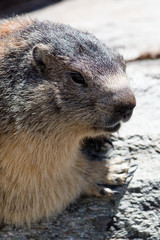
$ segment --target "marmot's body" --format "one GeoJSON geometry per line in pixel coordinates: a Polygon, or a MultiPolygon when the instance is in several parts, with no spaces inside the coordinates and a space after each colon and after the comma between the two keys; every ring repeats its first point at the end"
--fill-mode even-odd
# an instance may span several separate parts
{"type": "Polygon", "coordinates": [[[114,184],[123,183],[127,175],[121,172],[121,168],[118,161],[109,169],[105,162],[90,161],[80,149],[83,139],[109,133],[118,130],[120,126],[119,122],[128,120],[135,105],[135,99],[129,87],[128,82],[125,76],[123,60],[120,56],[98,41],[95,37],[88,33],[82,32],[61,24],[45,23],[24,18],[14,18],[0,22],[0,221],[17,224],[28,223],[57,212],[61,210],[81,194],[92,194],[99,195],[104,194],[108,196],[113,194],[112,190],[104,188],[103,184],[108,183],[114,184]]]}

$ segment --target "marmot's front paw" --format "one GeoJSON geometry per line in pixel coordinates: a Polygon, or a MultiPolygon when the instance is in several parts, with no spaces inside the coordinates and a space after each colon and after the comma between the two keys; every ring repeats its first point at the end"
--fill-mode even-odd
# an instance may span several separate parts
{"type": "MultiPolygon", "coordinates": [[[[108,198],[113,197],[114,195],[120,193],[114,189],[112,189],[114,185],[115,186],[122,185],[126,183],[127,178],[131,176],[131,174],[133,174],[136,169],[134,169],[129,174],[130,165],[130,161],[126,160],[119,159],[117,158],[109,163],[104,161],[99,162],[93,161],[95,162],[90,162],[90,166],[92,167],[92,171],[96,172],[92,172],[90,176],[93,179],[89,179],[90,185],[88,188],[87,193],[91,195],[100,196],[104,196],[108,198]],[[93,167],[94,164],[94,169],[93,167]]],[[[137,165],[134,165],[130,167],[134,167],[137,165]]]]}
{"type": "Polygon", "coordinates": [[[117,158],[113,160],[112,159],[111,163],[108,163],[108,172],[106,176],[106,184],[111,185],[121,185],[125,184],[126,180],[127,179],[130,166],[130,162],[127,160],[125,160],[117,158]]]}

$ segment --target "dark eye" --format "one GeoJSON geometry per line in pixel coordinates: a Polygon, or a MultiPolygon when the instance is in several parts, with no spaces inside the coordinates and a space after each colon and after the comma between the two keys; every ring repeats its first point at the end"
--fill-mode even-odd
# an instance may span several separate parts
{"type": "Polygon", "coordinates": [[[81,73],[77,72],[71,72],[70,75],[73,81],[78,84],[85,85],[86,85],[86,83],[81,73]]]}

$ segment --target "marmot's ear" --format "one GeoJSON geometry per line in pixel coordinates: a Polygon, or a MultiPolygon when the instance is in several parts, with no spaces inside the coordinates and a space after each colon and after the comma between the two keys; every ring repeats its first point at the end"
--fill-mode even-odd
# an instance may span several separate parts
{"type": "Polygon", "coordinates": [[[34,66],[35,64],[43,73],[48,65],[49,67],[51,63],[51,61],[53,65],[53,60],[55,60],[67,65],[67,67],[70,62],[70,61],[69,57],[60,55],[56,55],[51,47],[47,45],[43,44],[40,43],[33,47],[32,52],[33,62],[34,66]]]}
{"type": "Polygon", "coordinates": [[[34,46],[32,50],[32,55],[34,63],[35,65],[36,63],[36,66],[40,68],[41,71],[44,71],[48,62],[50,53],[50,47],[46,45],[42,44],[37,44],[39,45],[34,46]]]}

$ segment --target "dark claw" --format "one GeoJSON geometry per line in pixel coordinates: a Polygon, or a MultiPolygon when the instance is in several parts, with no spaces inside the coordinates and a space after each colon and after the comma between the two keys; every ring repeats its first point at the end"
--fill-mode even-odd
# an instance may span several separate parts
{"type": "Polygon", "coordinates": [[[128,172],[128,177],[132,176],[135,172],[137,169],[137,168],[134,170],[129,173],[128,172]]]}
{"type": "MultiPolygon", "coordinates": [[[[114,148],[114,146],[110,139],[106,139],[106,141],[109,145],[110,144],[111,147],[114,148]]],[[[104,145],[107,146],[107,144],[104,145]]]]}
{"type": "Polygon", "coordinates": [[[132,168],[132,167],[136,167],[137,170],[138,165],[136,164],[134,164],[129,166],[132,168]]]}
{"type": "Polygon", "coordinates": [[[121,193],[118,191],[113,190],[113,192],[114,194],[119,195],[121,193]]]}
{"type": "Polygon", "coordinates": [[[129,175],[126,177],[131,177],[134,173],[136,171],[133,171],[127,174],[129,175]]]}

